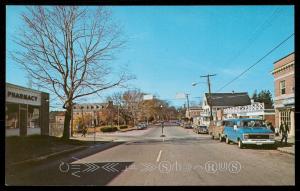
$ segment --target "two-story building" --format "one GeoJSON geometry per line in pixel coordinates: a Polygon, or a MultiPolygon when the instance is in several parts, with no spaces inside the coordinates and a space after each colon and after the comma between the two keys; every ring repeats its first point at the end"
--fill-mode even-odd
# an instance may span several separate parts
{"type": "Polygon", "coordinates": [[[201,124],[205,125],[209,125],[210,119],[210,108],[212,108],[212,112],[213,120],[217,120],[218,118],[217,111],[222,110],[226,108],[237,106],[242,106],[251,104],[251,101],[249,96],[247,92],[241,92],[237,93],[231,92],[233,93],[214,93],[208,94],[210,93],[205,93],[203,97],[203,103],[202,107],[203,111],[201,113],[201,124]]]}
{"type": "Polygon", "coordinates": [[[294,92],[295,88],[295,73],[294,75],[295,70],[294,65],[295,67],[295,57],[294,52],[274,62],[274,70],[271,72],[274,77],[274,83],[275,89],[274,87],[275,95],[274,103],[275,113],[275,124],[277,128],[282,123],[286,122],[290,129],[290,135],[294,137],[295,131],[295,113],[294,115],[295,105],[294,107],[295,99],[294,101],[295,96],[294,92]]]}
{"type": "Polygon", "coordinates": [[[200,122],[200,115],[202,111],[202,107],[198,106],[195,106],[191,107],[188,109],[186,111],[185,117],[191,120],[194,124],[198,124],[199,126],[200,122]]]}

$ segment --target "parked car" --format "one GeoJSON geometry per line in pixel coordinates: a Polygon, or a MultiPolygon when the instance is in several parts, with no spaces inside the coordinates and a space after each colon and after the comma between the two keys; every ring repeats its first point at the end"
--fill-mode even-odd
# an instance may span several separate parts
{"type": "Polygon", "coordinates": [[[208,132],[208,127],[204,125],[198,125],[194,127],[194,132],[198,133],[196,134],[202,133],[203,134],[207,134],[208,132]]]}
{"type": "Polygon", "coordinates": [[[147,124],[145,123],[139,123],[137,126],[138,131],[139,130],[146,129],[147,128],[147,124]]]}
{"type": "Polygon", "coordinates": [[[198,125],[198,133],[207,134],[208,134],[208,127],[204,125],[200,125],[199,127],[198,125]]]}
{"type": "Polygon", "coordinates": [[[186,123],[185,125],[184,123],[184,128],[187,129],[193,129],[193,126],[190,124],[186,123]]]}
{"type": "Polygon", "coordinates": [[[218,139],[221,143],[224,139],[224,122],[221,120],[217,121],[212,121],[208,128],[208,132],[212,139],[218,139]]]}
{"type": "Polygon", "coordinates": [[[269,129],[265,125],[263,120],[250,118],[241,118],[239,119],[234,119],[224,120],[224,136],[228,145],[231,142],[237,143],[239,148],[242,148],[247,145],[260,145],[258,146],[266,145],[270,145],[274,147],[275,145],[275,134],[269,129]]]}

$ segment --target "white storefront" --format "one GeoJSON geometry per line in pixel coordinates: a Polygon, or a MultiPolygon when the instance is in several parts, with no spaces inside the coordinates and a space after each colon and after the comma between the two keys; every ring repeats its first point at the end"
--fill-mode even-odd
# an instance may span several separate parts
{"type": "Polygon", "coordinates": [[[5,116],[6,136],[32,135],[33,134],[47,134],[47,128],[50,128],[47,125],[47,118],[49,118],[48,114],[49,108],[48,100],[49,94],[8,83],[6,83],[6,111],[5,116]],[[42,133],[41,127],[45,128],[42,133]],[[43,105],[44,109],[41,109],[43,105]],[[44,100],[41,99],[44,98],[44,100]]]}

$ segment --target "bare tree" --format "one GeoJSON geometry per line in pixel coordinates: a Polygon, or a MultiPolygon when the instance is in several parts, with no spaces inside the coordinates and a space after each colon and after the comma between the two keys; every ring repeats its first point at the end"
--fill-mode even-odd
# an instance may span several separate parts
{"type": "Polygon", "coordinates": [[[122,38],[122,33],[119,27],[112,20],[111,12],[102,7],[53,6],[49,7],[33,6],[35,7],[28,7],[28,11],[22,14],[22,18],[24,22],[24,26],[20,29],[21,33],[15,41],[21,48],[12,53],[13,59],[23,67],[33,79],[33,85],[37,84],[42,88],[54,94],[61,102],[65,111],[65,116],[63,138],[69,138],[69,126],[71,118],[72,107],[77,99],[97,93],[115,86],[121,86],[128,80],[133,78],[124,72],[113,76],[112,68],[109,64],[118,50],[122,48],[125,42],[122,38]]]}
{"type": "Polygon", "coordinates": [[[138,118],[140,112],[142,112],[143,97],[144,93],[142,93],[139,89],[135,89],[133,90],[129,90],[123,93],[123,98],[125,105],[126,109],[127,107],[128,112],[132,118],[133,120],[133,125],[135,125],[138,118]]]}

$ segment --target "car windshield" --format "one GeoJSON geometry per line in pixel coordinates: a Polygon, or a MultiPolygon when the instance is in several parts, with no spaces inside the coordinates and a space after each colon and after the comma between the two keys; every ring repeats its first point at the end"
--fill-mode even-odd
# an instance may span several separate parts
{"type": "Polygon", "coordinates": [[[265,121],[259,120],[250,120],[248,121],[241,121],[239,125],[239,127],[266,127],[265,123],[263,122],[265,121]]]}

